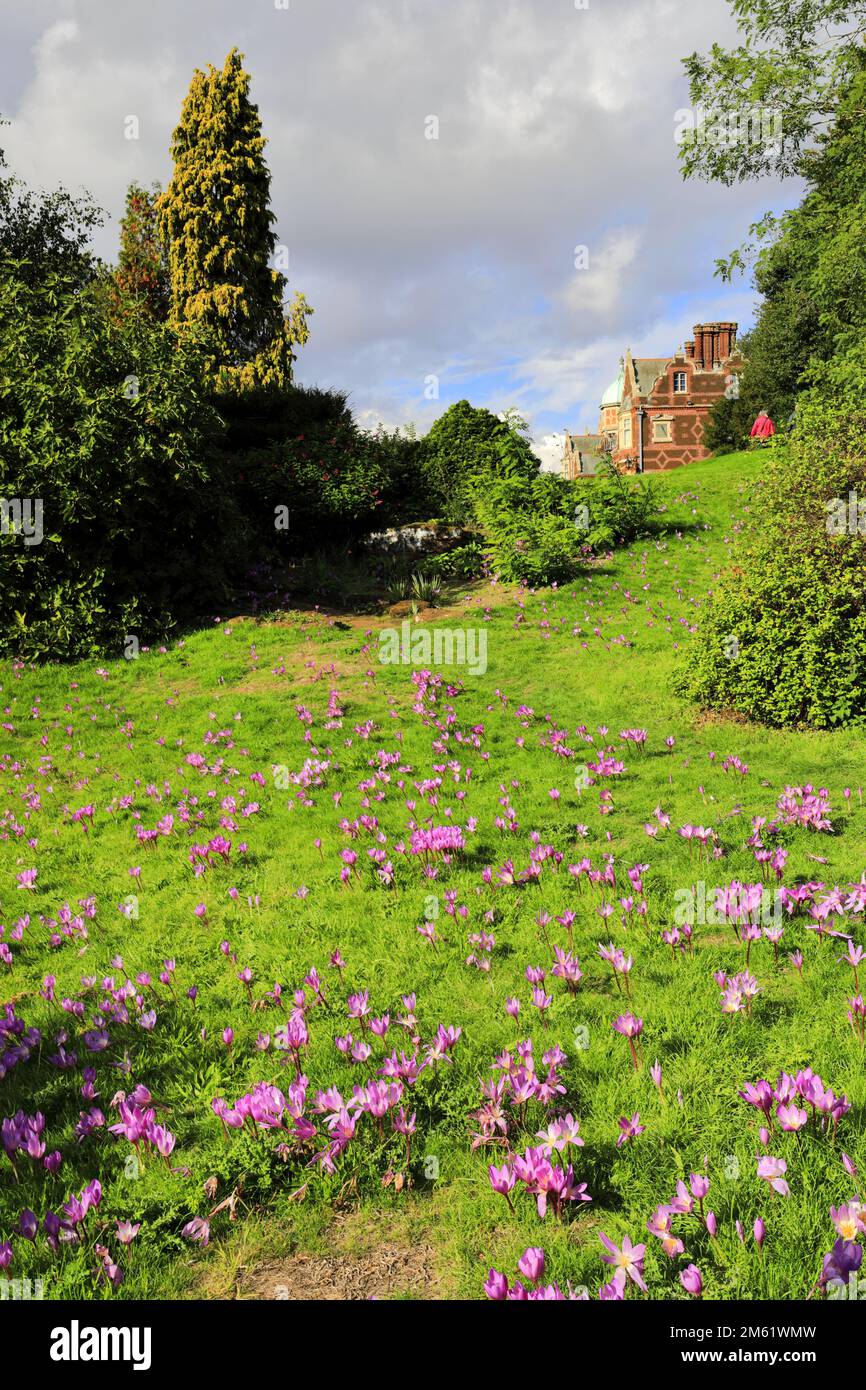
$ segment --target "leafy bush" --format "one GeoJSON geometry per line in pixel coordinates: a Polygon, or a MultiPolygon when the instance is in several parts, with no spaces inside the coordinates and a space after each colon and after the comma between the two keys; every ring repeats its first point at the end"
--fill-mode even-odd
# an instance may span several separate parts
{"type": "Polygon", "coordinates": [[[285,555],[303,553],[311,548],[349,542],[371,526],[396,525],[428,515],[436,507],[421,470],[418,441],[398,431],[364,432],[355,424],[344,393],[291,384],[280,389],[261,388],[238,394],[216,396],[217,407],[227,426],[222,444],[224,485],[231,490],[238,511],[250,525],[257,547],[285,555]],[[276,508],[288,509],[288,530],[275,528],[276,508]]]}
{"type": "Polygon", "coordinates": [[[30,546],[7,525],[0,539],[0,650],[30,657],[75,657],[106,649],[122,653],[125,635],[169,627],[181,612],[219,594],[224,567],[240,537],[226,516],[219,489],[213,489],[208,460],[222,421],[202,393],[199,351],[163,327],[135,320],[121,328],[110,324],[90,291],[80,292],[77,276],[45,268],[37,285],[18,275],[15,264],[0,261],[0,498],[41,503],[43,540],[30,546]]]}
{"type": "Polygon", "coordinates": [[[577,506],[587,508],[585,544],[594,551],[620,544],[626,544],[649,535],[656,527],[659,514],[656,485],[649,475],[638,476],[625,474],[612,460],[603,460],[595,476],[578,483],[575,498],[577,506]]]}
{"type": "Polygon", "coordinates": [[[416,442],[394,435],[365,433],[349,417],[311,421],[305,428],[263,448],[227,453],[225,464],[238,512],[248,521],[260,546],[272,547],[282,540],[285,550],[295,554],[316,546],[346,543],[375,526],[397,524],[428,502],[419,484],[416,442]],[[281,507],[288,513],[288,528],[278,532],[274,522],[281,507]]]}
{"type": "Polygon", "coordinates": [[[245,451],[266,450],[290,437],[302,436],[308,431],[352,423],[345,393],[292,383],[280,389],[257,387],[240,394],[236,392],[216,394],[215,404],[226,425],[222,446],[228,456],[239,456],[245,451]]]}
{"type": "Polygon", "coordinates": [[[527,482],[514,478],[491,479],[476,498],[476,511],[488,541],[493,569],[504,579],[536,585],[558,582],[574,574],[585,537],[576,524],[574,513],[575,495],[574,485],[553,474],[543,473],[527,482]]]}
{"type": "Polygon", "coordinates": [[[509,479],[528,485],[538,472],[539,462],[532,453],[523,422],[512,417],[501,419],[486,409],[473,407],[464,399],[450,407],[434,424],[421,442],[421,459],[431,496],[437,508],[446,519],[464,524],[476,514],[476,503],[490,483],[499,479],[509,479]]]}
{"type": "Polygon", "coordinates": [[[682,679],[682,689],[706,707],[733,709],[770,725],[832,727],[866,717],[866,521],[843,531],[835,523],[840,512],[848,521],[849,503],[866,500],[866,355],[862,350],[827,364],[814,389],[799,400],[796,432],[789,447],[771,450],[757,495],[754,520],[731,570],[723,576],[703,618],[682,679]]]}
{"type": "Polygon", "coordinates": [[[702,441],[705,448],[718,455],[743,449],[747,444],[756,413],[744,397],[729,399],[723,396],[715,402],[707,414],[703,432],[702,441]]]}
{"type": "Polygon", "coordinates": [[[514,477],[489,480],[476,496],[475,509],[487,539],[493,568],[502,578],[537,585],[563,581],[573,576],[583,560],[616,544],[625,544],[652,532],[659,512],[653,480],[625,475],[613,463],[605,463],[596,477],[579,481],[565,480],[553,473],[540,473],[527,482],[514,477]]]}
{"type": "Polygon", "coordinates": [[[467,580],[483,576],[488,569],[489,557],[489,549],[480,536],[468,541],[464,544],[424,560],[419,567],[422,572],[436,575],[445,580],[467,580]]]}

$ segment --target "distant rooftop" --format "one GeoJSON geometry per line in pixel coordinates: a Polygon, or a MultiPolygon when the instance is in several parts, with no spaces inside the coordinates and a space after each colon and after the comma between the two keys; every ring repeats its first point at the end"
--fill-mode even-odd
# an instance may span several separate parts
{"type": "Polygon", "coordinates": [[[580,474],[585,475],[591,475],[595,474],[597,466],[603,455],[602,447],[602,436],[597,434],[566,434],[566,451],[578,455],[580,474]]]}

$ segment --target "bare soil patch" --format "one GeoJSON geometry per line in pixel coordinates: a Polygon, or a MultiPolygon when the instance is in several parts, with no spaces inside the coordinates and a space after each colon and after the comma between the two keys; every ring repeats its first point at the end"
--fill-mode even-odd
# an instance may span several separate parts
{"type": "Polygon", "coordinates": [[[290,1256],[268,1260],[238,1277],[236,1296],[240,1299],[351,1301],[405,1297],[429,1300],[444,1297],[433,1246],[424,1242],[410,1241],[406,1231],[382,1231],[381,1224],[373,1224],[360,1230],[356,1222],[338,1218],[330,1230],[334,1248],[328,1253],[298,1251],[290,1256]]]}

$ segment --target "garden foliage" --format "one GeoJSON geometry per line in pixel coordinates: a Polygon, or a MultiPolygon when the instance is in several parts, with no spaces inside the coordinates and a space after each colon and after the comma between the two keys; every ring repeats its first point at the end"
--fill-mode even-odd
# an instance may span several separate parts
{"type": "Polygon", "coordinates": [[[729,708],[771,725],[840,726],[866,715],[866,509],[859,504],[866,496],[866,355],[861,350],[829,363],[811,391],[799,399],[797,430],[789,447],[771,451],[755,499],[753,520],[731,568],[722,576],[701,623],[698,639],[690,648],[684,688],[705,706],[729,708]]]}
{"type": "Polygon", "coordinates": [[[123,652],[125,635],[170,625],[170,617],[208,591],[216,595],[232,546],[232,528],[208,468],[208,454],[221,423],[203,388],[202,353],[191,340],[179,340],[169,329],[134,316],[121,327],[112,325],[94,294],[79,291],[74,275],[44,268],[38,285],[31,284],[26,266],[6,261],[0,271],[0,497],[41,503],[42,543],[29,544],[7,523],[0,538],[0,649],[33,658],[79,656],[102,650],[123,652]]]}
{"type": "MultiPolygon", "coordinates": [[[[737,147],[708,156],[695,146],[683,154],[685,171],[728,181],[764,172],[798,172],[807,182],[802,203],[778,219],[768,215],[751,229],[756,238],[755,284],[762,298],[737,401],[719,403],[712,414],[704,441],[714,449],[739,447],[758,409],[768,409],[780,431],[757,494],[753,521],[730,569],[721,576],[689,657],[683,686],[706,707],[731,709],[773,725],[841,726],[866,715],[866,457],[863,398],[866,381],[866,254],[864,250],[866,134],[862,116],[866,87],[866,62],[857,28],[847,24],[857,7],[843,2],[833,6],[836,27],[827,31],[825,7],[813,1],[786,11],[763,0],[744,0],[735,6],[746,46],[727,53],[717,46],[706,60],[694,55],[686,63],[693,85],[705,92],[735,77],[744,79],[744,91],[777,103],[786,138],[753,160],[737,147]]],[[[742,251],[718,265],[725,278],[746,264],[742,251]]]]}

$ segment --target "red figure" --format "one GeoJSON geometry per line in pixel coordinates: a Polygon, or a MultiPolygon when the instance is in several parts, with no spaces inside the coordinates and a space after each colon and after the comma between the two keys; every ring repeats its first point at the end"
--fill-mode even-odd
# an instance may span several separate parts
{"type": "Polygon", "coordinates": [[[764,439],[769,438],[775,434],[775,427],[770,417],[762,410],[758,415],[753,425],[749,436],[753,438],[764,439]]]}

